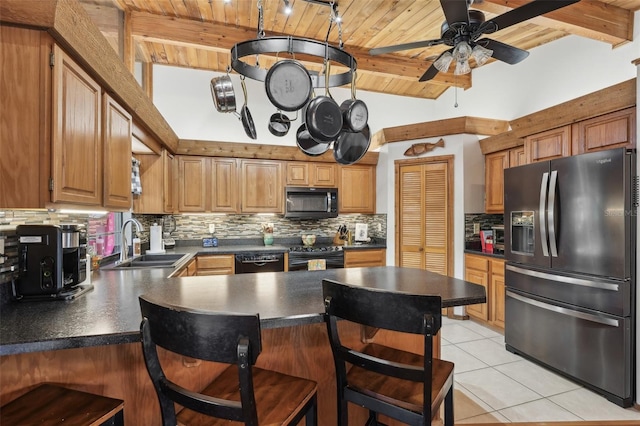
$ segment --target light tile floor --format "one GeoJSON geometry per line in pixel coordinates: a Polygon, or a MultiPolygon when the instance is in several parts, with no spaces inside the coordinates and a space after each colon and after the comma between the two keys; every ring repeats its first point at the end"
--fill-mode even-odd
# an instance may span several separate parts
{"type": "Polygon", "coordinates": [[[640,412],[632,408],[624,409],[608,401],[603,397],[530,361],[506,351],[503,335],[472,320],[461,321],[444,318],[441,333],[442,342],[441,357],[455,363],[454,408],[456,424],[493,422],[556,421],[603,420],[627,420],[640,424],[640,412]]]}

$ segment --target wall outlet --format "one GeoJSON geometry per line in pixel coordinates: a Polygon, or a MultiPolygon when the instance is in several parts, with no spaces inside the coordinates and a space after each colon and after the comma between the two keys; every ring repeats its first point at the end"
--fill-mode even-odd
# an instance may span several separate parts
{"type": "Polygon", "coordinates": [[[209,233],[213,234],[214,232],[215,234],[215,224],[209,224],[209,233]]]}
{"type": "Polygon", "coordinates": [[[377,231],[380,232],[382,231],[382,227],[381,223],[378,223],[377,226],[377,231]]]}
{"type": "Polygon", "coordinates": [[[473,223],[473,233],[475,234],[479,234],[480,232],[480,223],[473,223]]]}
{"type": "Polygon", "coordinates": [[[5,257],[1,254],[4,254],[5,244],[5,240],[4,238],[0,238],[0,264],[3,264],[5,261],[5,257]]]}

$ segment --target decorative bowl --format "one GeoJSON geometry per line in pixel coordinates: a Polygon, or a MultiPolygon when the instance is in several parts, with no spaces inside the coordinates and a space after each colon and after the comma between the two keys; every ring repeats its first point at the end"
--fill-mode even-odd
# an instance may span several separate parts
{"type": "Polygon", "coordinates": [[[302,235],[302,242],[304,246],[308,246],[309,247],[314,245],[316,241],[316,235],[310,234],[308,235],[302,235]]]}

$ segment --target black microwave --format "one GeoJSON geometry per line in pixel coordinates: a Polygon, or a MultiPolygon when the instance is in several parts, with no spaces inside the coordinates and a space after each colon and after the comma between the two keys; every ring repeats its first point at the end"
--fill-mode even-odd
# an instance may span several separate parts
{"type": "Polygon", "coordinates": [[[338,192],[337,188],[320,188],[298,187],[286,187],[285,192],[286,197],[285,202],[285,218],[310,219],[329,218],[338,216],[338,192]]]}

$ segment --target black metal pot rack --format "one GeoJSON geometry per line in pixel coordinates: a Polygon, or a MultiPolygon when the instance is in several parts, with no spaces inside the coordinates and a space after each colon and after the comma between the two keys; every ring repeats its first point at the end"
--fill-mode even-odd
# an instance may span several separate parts
{"type": "MultiPolygon", "coordinates": [[[[357,68],[357,62],[352,55],[341,49],[320,41],[290,36],[278,36],[276,37],[267,37],[244,41],[233,46],[231,50],[231,67],[237,72],[249,78],[259,81],[265,81],[268,70],[247,63],[241,60],[244,57],[262,54],[277,54],[281,52],[287,52],[291,54],[301,54],[319,57],[327,61],[335,61],[349,68],[346,72],[329,76],[329,87],[335,87],[350,84],[357,68]]],[[[325,77],[319,78],[317,73],[310,73],[313,88],[325,88],[325,77]]]]}

